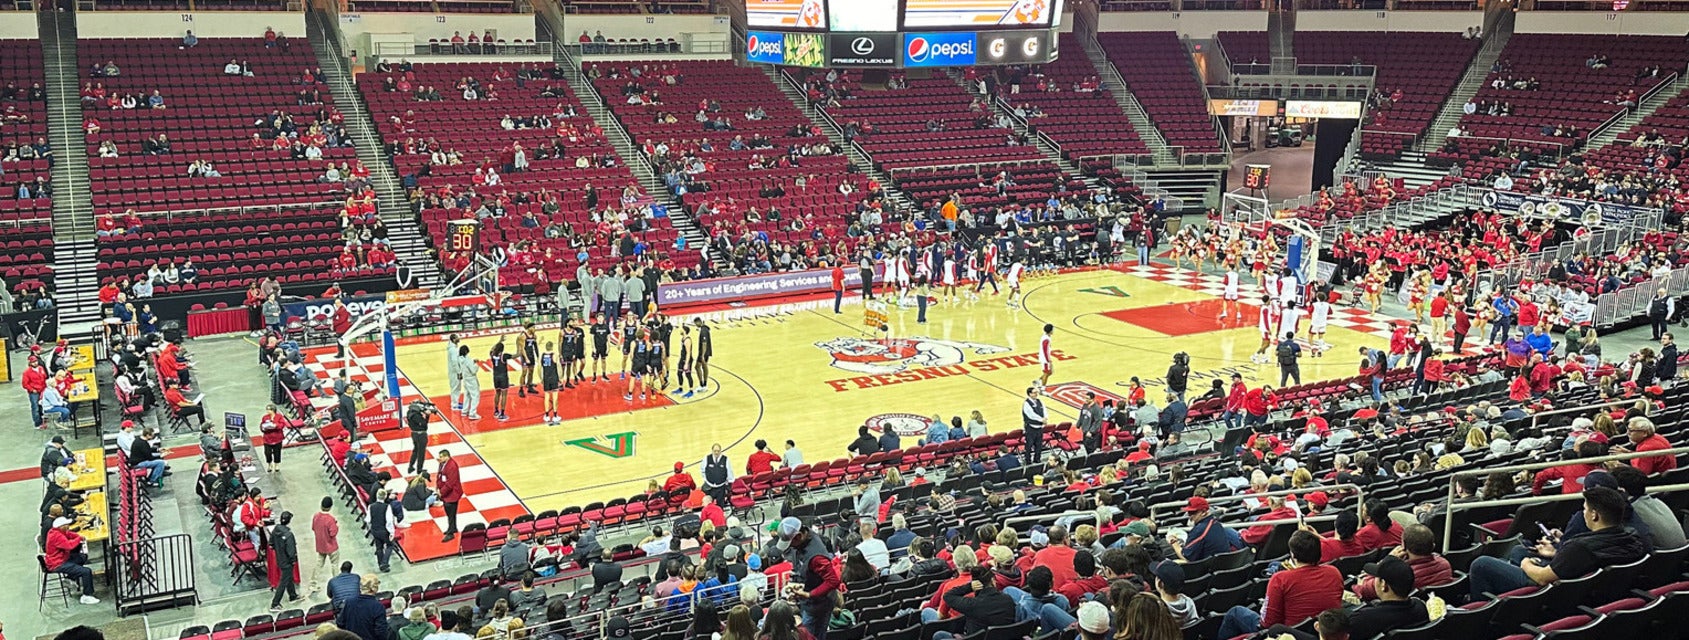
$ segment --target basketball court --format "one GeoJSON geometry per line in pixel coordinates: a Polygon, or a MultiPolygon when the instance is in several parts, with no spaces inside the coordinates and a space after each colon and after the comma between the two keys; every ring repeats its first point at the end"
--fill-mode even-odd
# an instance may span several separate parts
{"type": "MultiPolygon", "coordinates": [[[[677,460],[693,471],[713,444],[721,444],[740,470],[756,439],[766,439],[777,454],[793,438],[809,462],[842,457],[862,424],[886,425],[912,436],[931,418],[982,412],[993,431],[1018,429],[1024,389],[1040,374],[1036,355],[1042,324],[1055,324],[1052,421],[1071,418],[1084,391],[1095,390],[1101,398],[1124,396],[1129,378],[1140,376],[1159,405],[1162,378],[1175,351],[1191,355],[1190,395],[1199,395],[1216,379],[1240,372],[1251,385],[1278,382],[1278,367],[1249,361],[1259,343],[1254,305],[1243,304],[1243,319],[1217,319],[1221,305],[1218,278],[1156,266],[1084,271],[1028,280],[1023,309],[1009,309],[988,291],[978,302],[932,305],[927,325],[917,324],[913,307],[890,311],[888,339],[866,330],[862,304],[847,304],[843,315],[832,314],[831,300],[746,308],[703,314],[712,327],[715,350],[709,389],[690,398],[669,395],[624,401],[619,352],[612,347],[613,379],[562,392],[563,424],[544,425],[542,397],[509,395],[508,422],[493,419],[491,373],[482,371],[480,421],[451,412],[442,335],[400,339],[396,361],[407,382],[435,401],[477,460],[491,469],[478,478],[500,480],[523,506],[534,512],[637,494],[668,475],[677,460]]],[[[1335,310],[1327,338],[1332,347],[1327,357],[1302,359],[1304,382],[1353,375],[1358,345],[1383,346],[1387,321],[1355,310],[1335,310]]],[[[508,350],[519,346],[517,328],[464,339],[478,358],[502,337],[508,350]]],[[[541,333],[542,347],[558,335],[553,327],[541,333]]],[[[1245,284],[1244,300],[1259,300],[1256,288],[1245,284]]]]}

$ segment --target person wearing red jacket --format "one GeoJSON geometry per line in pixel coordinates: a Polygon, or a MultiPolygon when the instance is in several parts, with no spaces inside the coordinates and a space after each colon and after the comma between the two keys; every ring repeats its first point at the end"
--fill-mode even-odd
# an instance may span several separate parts
{"type": "Polygon", "coordinates": [[[345,358],[345,347],[344,336],[352,327],[351,313],[342,300],[335,300],[331,321],[331,327],[336,337],[337,357],[345,358]]]}
{"type": "Polygon", "coordinates": [[[452,540],[457,532],[456,521],[458,502],[463,496],[458,464],[449,451],[442,449],[435,454],[440,464],[436,480],[439,499],[447,518],[447,528],[442,539],[445,542],[452,540]]]}
{"type": "Polygon", "coordinates": [[[279,412],[275,404],[269,404],[267,412],[261,421],[260,428],[264,450],[264,456],[267,470],[272,473],[279,472],[282,448],[285,439],[284,428],[289,423],[287,418],[279,412]]]}
{"type": "MultiPolygon", "coordinates": [[[[1657,433],[1656,426],[1649,418],[1639,416],[1631,418],[1627,426],[1627,433],[1630,444],[1614,447],[1611,452],[1618,453],[1661,451],[1672,448],[1671,444],[1662,436],[1657,433]]],[[[1653,474],[1672,470],[1678,467],[1675,456],[1667,454],[1631,459],[1629,463],[1645,474],[1653,474]]]]}
{"type": "Polygon", "coordinates": [[[46,388],[48,376],[39,356],[31,354],[21,378],[21,386],[26,392],[30,403],[33,426],[37,429],[45,428],[42,418],[41,405],[41,396],[46,388]]]}
{"type": "Polygon", "coordinates": [[[66,516],[61,504],[50,506],[48,514],[53,519],[52,528],[48,531],[45,542],[44,557],[45,566],[49,572],[63,574],[77,580],[82,588],[81,604],[99,604],[99,600],[93,596],[94,589],[93,572],[86,566],[89,562],[85,549],[85,540],[70,528],[75,519],[66,516]]]}
{"type": "Polygon", "coordinates": [[[663,484],[664,491],[668,493],[671,499],[678,497],[683,499],[697,487],[696,481],[689,473],[685,472],[685,463],[677,461],[674,465],[674,472],[663,484]]]}
{"type": "Polygon", "coordinates": [[[1056,591],[1066,598],[1069,603],[1078,603],[1083,601],[1084,595],[1100,593],[1106,595],[1110,586],[1110,582],[1108,578],[1098,574],[1096,559],[1089,551],[1080,551],[1074,557],[1074,569],[1077,577],[1056,591]]]}
{"type": "Polygon", "coordinates": [[[1245,397],[1249,390],[1243,381],[1241,374],[1233,373],[1230,389],[1225,399],[1222,417],[1226,424],[1228,429],[1234,429],[1241,426],[1245,403],[1245,397]]]}
{"type": "Polygon", "coordinates": [[[841,309],[842,301],[845,289],[845,274],[841,264],[836,263],[832,266],[830,271],[831,279],[831,285],[834,298],[834,311],[835,315],[842,313],[841,309]]]}
{"type": "MultiPolygon", "coordinates": [[[[1258,521],[1268,521],[1294,519],[1298,518],[1298,512],[1288,505],[1284,496],[1273,496],[1268,499],[1269,511],[1255,518],[1258,521]]],[[[1244,542],[1251,545],[1261,545],[1277,526],[1275,525],[1257,525],[1247,528],[1239,534],[1244,542]]]]}
{"type": "Polygon", "coordinates": [[[767,441],[759,439],[755,443],[756,450],[748,456],[746,464],[746,474],[753,476],[757,474],[771,472],[776,464],[781,461],[781,457],[767,450],[767,441]]]}
{"type": "Polygon", "coordinates": [[[825,546],[812,530],[795,517],[788,517],[779,522],[776,545],[783,559],[791,563],[792,569],[786,595],[798,603],[804,624],[816,638],[824,638],[834,610],[834,593],[838,591],[842,583],[837,568],[825,546]]]}
{"type": "Polygon", "coordinates": [[[1248,390],[1244,397],[1244,408],[1246,415],[1243,425],[1251,427],[1265,425],[1269,411],[1276,403],[1276,397],[1273,393],[1273,388],[1269,385],[1264,385],[1259,388],[1248,390]]]}
{"type": "MultiPolygon", "coordinates": [[[[1554,479],[1562,480],[1561,494],[1578,494],[1583,492],[1583,479],[1589,472],[1599,469],[1599,464],[1574,463],[1542,470],[1535,475],[1532,484],[1532,495],[1541,495],[1546,484],[1554,479]]],[[[1594,458],[1602,455],[1601,445],[1586,440],[1576,447],[1577,458],[1594,458]]]]}
{"type": "Polygon", "coordinates": [[[1471,316],[1468,310],[1462,305],[1455,305],[1452,311],[1452,323],[1451,330],[1453,335],[1452,352],[1457,355],[1462,351],[1465,339],[1471,328],[1471,316]]]}

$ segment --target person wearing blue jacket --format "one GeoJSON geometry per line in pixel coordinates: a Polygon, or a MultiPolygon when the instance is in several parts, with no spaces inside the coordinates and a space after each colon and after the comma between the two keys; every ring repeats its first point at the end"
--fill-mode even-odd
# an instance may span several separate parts
{"type": "Polygon", "coordinates": [[[1526,335],[1526,342],[1532,350],[1542,355],[1546,359],[1553,354],[1554,346],[1551,336],[1544,331],[1541,326],[1533,327],[1531,334],[1526,335]]]}
{"type": "Polygon", "coordinates": [[[1192,496],[1183,511],[1189,516],[1191,524],[1185,544],[1174,549],[1180,560],[1187,562],[1195,562],[1243,548],[1243,542],[1236,531],[1221,524],[1216,516],[1212,514],[1207,499],[1201,496],[1192,496]]]}
{"type": "Polygon", "coordinates": [[[1510,297],[1498,290],[1492,300],[1491,305],[1496,315],[1495,319],[1491,325],[1490,342],[1492,346],[1501,342],[1508,334],[1511,328],[1516,321],[1517,303],[1510,297]]]}
{"type": "Polygon", "coordinates": [[[380,589],[380,577],[373,575],[366,575],[361,578],[359,585],[359,595],[346,601],[336,617],[336,624],[342,629],[355,634],[362,640],[390,640],[390,630],[388,625],[386,608],[375,595],[380,589]]]}

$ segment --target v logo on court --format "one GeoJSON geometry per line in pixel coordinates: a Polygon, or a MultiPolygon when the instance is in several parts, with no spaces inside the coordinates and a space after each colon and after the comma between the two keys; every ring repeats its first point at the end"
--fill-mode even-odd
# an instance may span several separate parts
{"type": "Polygon", "coordinates": [[[591,452],[617,459],[631,457],[635,452],[635,446],[636,432],[621,433],[569,440],[565,440],[562,444],[578,447],[591,452]],[[609,445],[604,444],[599,440],[608,441],[609,445]]]}
{"type": "Polygon", "coordinates": [[[1116,285],[1109,285],[1101,287],[1093,287],[1076,289],[1079,292],[1088,293],[1121,298],[1130,297],[1130,294],[1126,292],[1116,285]]]}

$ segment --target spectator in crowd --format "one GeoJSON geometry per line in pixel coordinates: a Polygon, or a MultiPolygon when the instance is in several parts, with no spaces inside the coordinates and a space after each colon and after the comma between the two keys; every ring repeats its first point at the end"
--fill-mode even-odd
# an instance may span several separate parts
{"type": "Polygon", "coordinates": [[[86,551],[86,543],[82,536],[70,528],[75,522],[60,505],[52,505],[47,515],[52,518],[52,529],[47,533],[44,562],[48,572],[63,574],[79,582],[82,594],[79,599],[82,604],[97,604],[101,601],[94,596],[93,571],[88,568],[89,561],[86,551]]]}
{"type": "Polygon", "coordinates": [[[1625,499],[1619,491],[1606,487],[1593,487],[1584,491],[1583,516],[1590,531],[1562,538],[1557,547],[1552,536],[1545,536],[1533,549],[1534,554],[1515,564],[1506,559],[1484,556],[1474,560],[1469,570],[1471,597],[1475,600],[1486,600],[1489,594],[1497,594],[1532,585],[1549,585],[1564,579],[1580,578],[1604,567],[1630,563],[1643,557],[1648,551],[1646,543],[1623,525],[1628,507],[1625,499]]]}
{"type": "Polygon", "coordinates": [[[1279,570],[1269,578],[1263,612],[1258,613],[1242,606],[1235,606],[1227,612],[1217,637],[1231,638],[1281,624],[1294,627],[1328,609],[1342,605],[1343,577],[1335,567],[1320,564],[1320,543],[1317,535],[1304,531],[1296,531],[1289,540],[1290,556],[1279,570]]]}

